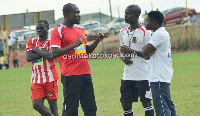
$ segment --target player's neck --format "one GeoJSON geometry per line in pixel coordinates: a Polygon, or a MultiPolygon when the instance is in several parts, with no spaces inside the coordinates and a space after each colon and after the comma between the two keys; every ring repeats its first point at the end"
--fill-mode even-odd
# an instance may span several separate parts
{"type": "Polygon", "coordinates": [[[139,23],[134,23],[136,24],[130,24],[130,29],[129,27],[130,31],[133,31],[141,26],[140,25],[139,23]]]}
{"type": "Polygon", "coordinates": [[[153,28],[153,32],[154,32],[161,27],[160,25],[156,25],[154,29],[153,28]]]}
{"type": "Polygon", "coordinates": [[[74,24],[72,24],[68,21],[64,21],[63,24],[64,25],[67,27],[68,27],[72,29],[74,28],[74,24]]]}
{"type": "Polygon", "coordinates": [[[47,40],[48,38],[48,36],[44,36],[46,37],[39,37],[39,40],[41,43],[47,40]]]}

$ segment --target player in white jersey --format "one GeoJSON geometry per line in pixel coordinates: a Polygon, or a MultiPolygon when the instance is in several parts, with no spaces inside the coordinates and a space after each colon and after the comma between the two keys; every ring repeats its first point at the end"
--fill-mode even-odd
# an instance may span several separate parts
{"type": "Polygon", "coordinates": [[[165,29],[165,27],[161,27],[162,24],[164,19],[163,14],[159,11],[152,11],[148,13],[147,24],[146,26],[147,30],[153,30],[152,36],[150,42],[142,49],[144,50],[139,51],[135,49],[131,49],[127,46],[125,46],[121,47],[121,52],[125,54],[130,53],[135,53],[145,59],[150,59],[149,62],[149,71],[150,85],[152,93],[153,99],[153,104],[155,108],[156,114],[156,116],[176,116],[176,112],[175,107],[172,101],[171,102],[170,91],[170,87],[169,89],[170,84],[173,74],[172,62],[171,55],[171,46],[169,34],[165,29]],[[155,50],[155,54],[151,54],[152,50],[153,52],[155,50]]]}
{"type": "MultiPolygon", "coordinates": [[[[138,102],[138,95],[140,98],[140,100],[142,104],[145,111],[145,116],[154,116],[154,111],[151,102],[151,94],[148,80],[148,61],[140,57],[139,57],[135,54],[129,54],[127,55],[121,54],[121,59],[125,64],[124,72],[122,77],[120,90],[121,96],[120,101],[123,108],[123,110],[124,116],[133,116],[132,103],[134,102],[138,102]]],[[[127,46],[131,49],[135,49],[139,51],[141,51],[144,46],[150,41],[150,37],[151,31],[146,31],[145,27],[144,26],[139,24],[138,21],[139,15],[141,14],[141,10],[139,6],[137,5],[130,5],[126,8],[125,13],[125,21],[131,25],[121,30],[119,36],[119,40],[120,46],[127,46]]]]}

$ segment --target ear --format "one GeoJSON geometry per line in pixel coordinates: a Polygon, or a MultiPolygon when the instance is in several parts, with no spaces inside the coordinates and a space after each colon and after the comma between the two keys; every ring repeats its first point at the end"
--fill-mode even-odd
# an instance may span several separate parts
{"type": "Polygon", "coordinates": [[[65,12],[65,16],[69,16],[70,13],[69,12],[65,12]]]}

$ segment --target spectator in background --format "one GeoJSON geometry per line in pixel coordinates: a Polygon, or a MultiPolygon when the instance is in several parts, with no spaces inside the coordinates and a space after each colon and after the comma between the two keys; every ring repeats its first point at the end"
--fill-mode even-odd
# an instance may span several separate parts
{"type": "Polygon", "coordinates": [[[19,67],[18,62],[18,53],[13,47],[12,52],[13,50],[12,55],[14,68],[18,68],[19,67]]]}
{"type": "Polygon", "coordinates": [[[184,25],[187,32],[188,35],[188,24],[190,29],[191,22],[190,21],[190,16],[188,16],[188,23],[187,21],[187,17],[184,17],[183,20],[184,25]]]}
{"type": "Polygon", "coordinates": [[[144,20],[144,25],[146,25],[147,14],[147,10],[145,10],[145,12],[142,16],[144,20]]]}
{"type": "Polygon", "coordinates": [[[0,53],[3,57],[4,48],[3,47],[3,43],[1,39],[0,40],[0,53]]]}
{"type": "Polygon", "coordinates": [[[4,27],[3,32],[3,39],[7,40],[5,39],[7,39],[9,34],[4,27]]]}
{"type": "Polygon", "coordinates": [[[10,50],[11,50],[15,47],[13,46],[15,41],[13,40],[15,39],[11,39],[10,36],[8,36],[7,43],[8,48],[9,52],[9,56],[10,54],[10,50]]]}
{"type": "Polygon", "coordinates": [[[5,67],[5,59],[3,55],[1,53],[0,55],[0,69],[1,71],[4,65],[5,67]]]}
{"type": "Polygon", "coordinates": [[[193,14],[190,20],[192,24],[192,30],[195,34],[196,38],[198,34],[197,22],[197,18],[196,13],[193,13],[193,14]]]}

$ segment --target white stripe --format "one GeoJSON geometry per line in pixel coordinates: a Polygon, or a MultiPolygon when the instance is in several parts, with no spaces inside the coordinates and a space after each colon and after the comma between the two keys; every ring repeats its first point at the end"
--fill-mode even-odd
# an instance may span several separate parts
{"type": "Polygon", "coordinates": [[[36,75],[35,65],[34,67],[33,65],[33,69],[34,73],[32,74],[32,78],[34,78],[33,81],[33,83],[35,83],[36,75]]]}
{"type": "Polygon", "coordinates": [[[125,111],[123,110],[124,115],[125,114],[129,114],[133,112],[132,108],[131,110],[125,111]]]}
{"type": "Polygon", "coordinates": [[[44,66],[42,65],[41,64],[41,69],[43,81],[44,84],[46,82],[46,78],[44,70],[44,66]]]}
{"type": "Polygon", "coordinates": [[[60,46],[56,45],[52,45],[51,48],[53,47],[57,47],[60,48],[60,46]]]}
{"type": "Polygon", "coordinates": [[[28,49],[30,50],[26,50],[25,52],[30,51],[33,49],[28,49]]]}
{"type": "Polygon", "coordinates": [[[151,110],[153,109],[152,105],[143,109],[146,111],[151,110]]]}
{"type": "MultiPolygon", "coordinates": [[[[165,116],[164,109],[163,102],[161,98],[161,93],[160,96],[162,109],[164,116],[165,116]]],[[[160,89],[160,81],[159,83],[159,91],[160,89]]]]}
{"type": "Polygon", "coordinates": [[[38,75],[38,78],[37,83],[40,83],[40,75],[39,71],[38,66],[36,66],[38,75]]]}
{"type": "Polygon", "coordinates": [[[47,59],[46,58],[46,63],[47,71],[49,78],[49,82],[55,81],[54,80],[53,75],[50,68],[50,65],[47,59]]]}
{"type": "Polygon", "coordinates": [[[62,25],[58,28],[58,32],[60,36],[60,38],[62,38],[62,34],[61,31],[62,27],[67,27],[62,24],[59,25],[62,25]]]}

